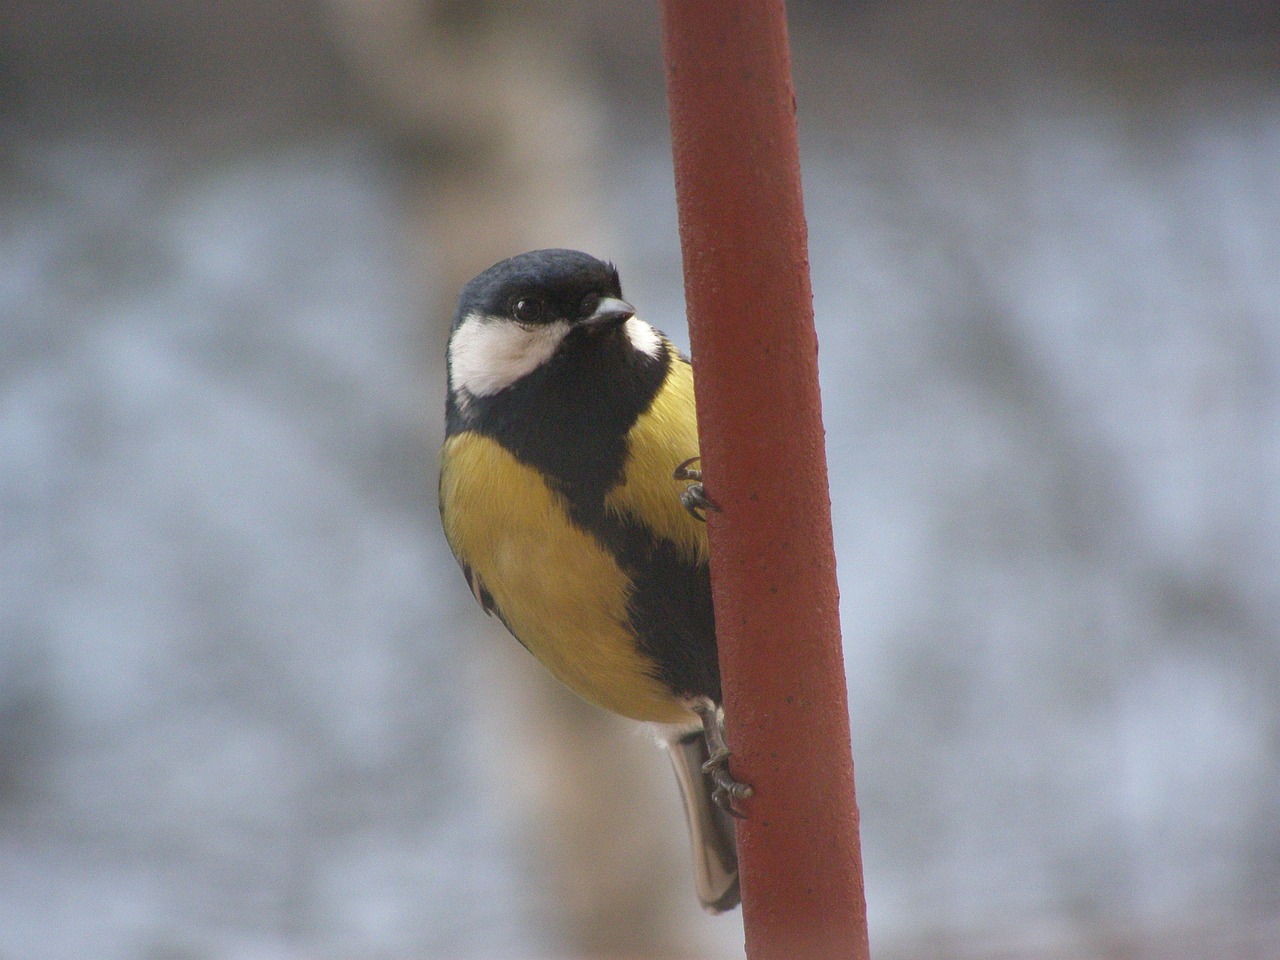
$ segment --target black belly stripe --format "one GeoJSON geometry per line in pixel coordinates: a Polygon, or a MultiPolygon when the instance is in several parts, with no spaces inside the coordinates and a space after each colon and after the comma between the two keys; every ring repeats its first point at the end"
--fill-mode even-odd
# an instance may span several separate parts
{"type": "Polygon", "coordinates": [[[656,537],[644,526],[607,517],[587,528],[608,545],[635,588],[627,608],[643,652],[657,665],[658,678],[679,696],[710,696],[717,704],[722,700],[708,564],[691,564],[670,541],[656,537]]]}

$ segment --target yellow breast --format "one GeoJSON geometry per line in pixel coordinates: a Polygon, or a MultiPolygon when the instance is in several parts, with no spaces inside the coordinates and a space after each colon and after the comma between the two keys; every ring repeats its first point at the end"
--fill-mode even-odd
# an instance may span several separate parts
{"type": "MultiPolygon", "coordinates": [[[[445,533],[456,556],[470,567],[488,591],[512,632],[557,678],[586,699],[609,710],[639,720],[666,723],[688,723],[693,717],[654,673],[653,663],[639,651],[626,607],[632,586],[612,555],[593,535],[571,523],[564,498],[548,486],[537,471],[517,460],[495,440],[466,431],[447,439],[442,455],[441,498],[445,533]]],[[[632,429],[623,481],[606,497],[606,510],[643,518],[656,535],[677,543],[690,558],[706,561],[706,530],[683,510],[678,498],[681,488],[670,476],[676,464],[698,452],[692,401],[692,377],[686,364],[675,362],[666,385],[632,429]]]]}
{"type": "Polygon", "coordinates": [[[518,463],[492,440],[466,433],[450,440],[443,481],[452,506],[445,514],[446,533],[455,552],[478,576],[513,633],[559,680],[592,703],[634,719],[668,723],[686,722],[690,716],[653,673],[653,664],[639,652],[626,610],[629,583],[610,555],[593,537],[571,524],[558,497],[547,488],[535,471],[518,463]],[[484,474],[488,482],[461,479],[484,474]]]}

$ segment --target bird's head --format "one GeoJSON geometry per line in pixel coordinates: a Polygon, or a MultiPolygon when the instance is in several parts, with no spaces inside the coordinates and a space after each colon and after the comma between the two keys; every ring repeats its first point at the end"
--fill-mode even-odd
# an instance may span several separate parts
{"type": "Polygon", "coordinates": [[[472,279],[462,290],[448,348],[450,389],[455,396],[487,397],[512,386],[551,360],[566,342],[583,338],[595,338],[622,333],[634,348],[655,357],[660,347],[654,330],[635,318],[635,309],[622,298],[618,272],[612,265],[580,252],[562,249],[532,251],[497,263],[472,279]]]}

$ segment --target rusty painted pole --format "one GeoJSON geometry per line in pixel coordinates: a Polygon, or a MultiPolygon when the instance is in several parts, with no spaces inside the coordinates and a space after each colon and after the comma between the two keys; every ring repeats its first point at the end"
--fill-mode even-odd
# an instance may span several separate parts
{"type": "Polygon", "coordinates": [[[733,774],[756,788],[738,830],[747,956],[753,960],[826,960],[869,957],[822,419],[792,80],[783,0],[662,0],[664,53],[705,487],[721,511],[709,513],[713,588],[733,774]]]}

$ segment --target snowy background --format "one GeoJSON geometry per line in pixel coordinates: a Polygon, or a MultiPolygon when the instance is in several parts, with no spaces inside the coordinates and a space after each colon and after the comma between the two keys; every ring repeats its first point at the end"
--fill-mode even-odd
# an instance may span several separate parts
{"type": "MultiPolygon", "coordinates": [[[[78,17],[16,2],[0,25],[0,959],[550,957],[574,952],[548,903],[499,743],[518,716],[489,716],[488,645],[509,642],[478,617],[439,534],[433,499],[448,291],[414,254],[412,189],[423,161],[386,132],[326,37],[324,15],[281,0],[227,17],[83,2],[78,17]]],[[[1280,138],[1280,23],[1264,4],[1058,4],[1046,19],[922,2],[799,7],[794,29],[811,249],[873,949],[885,956],[1280,957],[1280,138]]],[[[587,22],[602,56],[627,48],[625,69],[583,68],[606,106],[598,185],[625,291],[645,316],[684,342],[678,242],[653,11],[587,22]]],[[[739,915],[704,921],[677,863],[673,938],[701,955],[740,956],[739,915]]],[[[636,815],[682,829],[672,798],[636,815]]]]}

